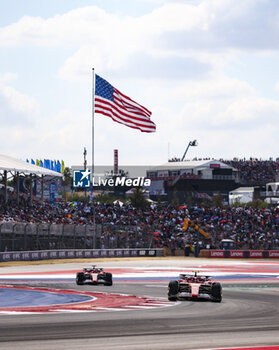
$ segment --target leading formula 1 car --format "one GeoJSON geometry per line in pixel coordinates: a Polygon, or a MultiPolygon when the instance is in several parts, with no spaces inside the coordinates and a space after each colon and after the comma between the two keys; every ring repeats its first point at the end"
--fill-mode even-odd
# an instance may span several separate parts
{"type": "Polygon", "coordinates": [[[93,284],[103,284],[107,286],[111,286],[113,284],[112,279],[112,274],[103,270],[103,268],[97,268],[94,264],[92,267],[88,268],[83,268],[83,272],[77,272],[76,275],[76,284],[78,285],[82,285],[86,282],[90,282],[93,284]]]}
{"type": "Polygon", "coordinates": [[[179,298],[183,298],[193,300],[201,299],[210,300],[214,302],[222,302],[222,285],[218,282],[213,282],[209,276],[198,276],[198,272],[194,272],[194,275],[179,274],[179,280],[170,280],[168,288],[168,299],[171,301],[175,301],[179,298]]]}

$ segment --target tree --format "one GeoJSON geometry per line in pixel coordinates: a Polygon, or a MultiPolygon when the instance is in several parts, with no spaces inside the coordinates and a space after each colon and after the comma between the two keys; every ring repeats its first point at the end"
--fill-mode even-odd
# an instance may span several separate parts
{"type": "Polygon", "coordinates": [[[237,198],[232,202],[231,207],[237,208],[240,207],[244,207],[244,204],[240,202],[240,200],[241,199],[237,198]]]}
{"type": "Polygon", "coordinates": [[[100,195],[96,197],[95,201],[97,202],[104,203],[109,203],[111,204],[116,200],[118,199],[114,196],[108,193],[103,193],[105,194],[100,194],[100,195]]]}
{"type": "Polygon", "coordinates": [[[185,201],[186,205],[187,203],[187,206],[191,207],[193,203],[193,200],[191,192],[190,191],[188,192],[184,195],[185,201]]]}
{"type": "Polygon", "coordinates": [[[216,196],[215,194],[212,199],[212,205],[215,207],[223,208],[223,200],[221,195],[219,191],[216,196]]]}
{"type": "Polygon", "coordinates": [[[201,205],[204,207],[210,207],[211,206],[211,202],[209,198],[208,197],[204,197],[206,198],[203,198],[201,205]]]}
{"type": "Polygon", "coordinates": [[[145,197],[144,192],[144,190],[140,187],[136,187],[133,192],[129,197],[130,200],[133,207],[139,209],[143,209],[147,208],[149,204],[145,197]]]}
{"type": "Polygon", "coordinates": [[[64,175],[63,180],[64,178],[64,184],[67,185],[71,185],[72,187],[73,181],[73,177],[71,171],[72,170],[68,167],[65,167],[64,171],[64,175]]]}
{"type": "Polygon", "coordinates": [[[176,208],[177,206],[178,208],[179,203],[179,199],[178,195],[177,190],[178,189],[174,188],[172,195],[171,205],[176,208]]]}
{"type": "Polygon", "coordinates": [[[158,210],[161,210],[162,208],[162,202],[160,197],[158,197],[157,204],[158,205],[156,205],[158,210]]]}
{"type": "Polygon", "coordinates": [[[263,201],[260,199],[258,198],[254,198],[252,202],[247,203],[247,207],[248,206],[258,209],[263,209],[267,207],[268,205],[268,203],[263,201]]]}

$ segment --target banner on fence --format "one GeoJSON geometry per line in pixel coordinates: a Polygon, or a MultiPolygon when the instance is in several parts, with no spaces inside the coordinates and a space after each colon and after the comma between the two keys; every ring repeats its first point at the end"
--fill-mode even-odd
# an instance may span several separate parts
{"type": "Polygon", "coordinates": [[[207,256],[211,258],[279,258],[279,250],[268,250],[270,251],[264,250],[210,250],[209,254],[207,256]]]}
{"type": "Polygon", "coordinates": [[[16,252],[0,252],[0,262],[13,261],[31,261],[36,260],[59,259],[66,259],[89,258],[101,258],[124,257],[157,257],[164,256],[164,249],[157,248],[155,249],[99,249],[77,250],[58,250],[38,251],[16,252]]]}

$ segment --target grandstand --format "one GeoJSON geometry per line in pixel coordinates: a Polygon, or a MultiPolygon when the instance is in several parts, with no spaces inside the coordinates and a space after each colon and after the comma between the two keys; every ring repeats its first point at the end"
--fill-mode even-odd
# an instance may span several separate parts
{"type": "MultiPolygon", "coordinates": [[[[31,202],[29,197],[19,192],[15,195],[15,190],[8,193],[6,198],[0,195],[0,251],[13,251],[67,249],[160,248],[164,247],[173,251],[182,251],[186,245],[195,245],[198,241],[200,246],[220,249],[222,239],[234,240],[236,249],[274,249],[279,247],[279,209],[271,203],[268,208],[234,207],[211,206],[209,201],[203,205],[203,199],[210,199],[218,191],[224,196],[229,193],[228,188],[244,190],[242,182],[246,174],[253,174],[252,179],[259,178],[265,185],[263,195],[278,196],[278,183],[266,181],[270,178],[270,166],[274,166],[273,162],[254,162],[252,169],[247,169],[250,163],[246,164],[234,162],[235,166],[230,165],[223,161],[205,159],[201,160],[170,162],[147,170],[152,186],[158,185],[156,189],[166,191],[162,198],[171,199],[157,205],[153,203],[145,209],[135,208],[128,202],[122,205],[103,203],[97,203],[93,205],[60,201],[54,205],[40,198],[31,202]],[[172,201],[174,189],[181,195],[178,206],[172,201]],[[193,203],[186,203],[184,195],[191,195],[193,203]]],[[[26,175],[35,174],[39,176],[54,175],[50,170],[32,166],[23,162],[18,167],[4,166],[2,161],[2,191],[8,192],[7,180],[7,173],[14,175],[24,171],[26,175]]],[[[253,188],[255,193],[256,186],[245,186],[253,188]]]]}
{"type": "Polygon", "coordinates": [[[240,192],[247,193],[241,195],[241,199],[245,197],[244,201],[248,201],[247,192],[246,188],[250,187],[253,194],[252,199],[256,197],[263,200],[267,197],[276,197],[271,201],[275,203],[277,196],[279,201],[278,190],[276,195],[272,194],[270,185],[268,191],[266,187],[267,183],[276,183],[276,179],[279,179],[279,160],[260,160],[255,158],[245,159],[224,160],[206,159],[197,159],[182,161],[178,158],[173,158],[167,163],[148,170],[147,175],[152,181],[150,188],[151,198],[156,200],[160,196],[165,200],[170,201],[175,193],[181,201],[185,200],[185,196],[190,197],[196,202],[200,202],[206,199],[211,200],[215,195],[220,194],[225,203],[229,204],[229,194],[233,195],[233,190],[239,193],[234,195],[236,199],[240,192]]]}
{"type": "Polygon", "coordinates": [[[151,185],[149,189],[150,194],[155,199],[160,195],[165,195],[166,200],[170,200],[172,196],[173,191],[176,190],[178,196],[182,201],[186,193],[192,197],[199,198],[210,198],[217,193],[221,193],[225,200],[228,201],[228,193],[239,185],[239,171],[233,167],[220,161],[214,159],[210,160],[206,159],[207,160],[201,160],[171,161],[162,165],[154,167],[147,171],[147,177],[151,179],[151,185]]]}
{"type": "Polygon", "coordinates": [[[222,161],[225,163],[235,168],[239,171],[240,177],[240,181],[243,185],[250,186],[264,186],[268,182],[274,182],[279,180],[279,159],[275,160],[271,159],[267,160],[263,160],[255,158],[248,159],[237,159],[222,161]]]}

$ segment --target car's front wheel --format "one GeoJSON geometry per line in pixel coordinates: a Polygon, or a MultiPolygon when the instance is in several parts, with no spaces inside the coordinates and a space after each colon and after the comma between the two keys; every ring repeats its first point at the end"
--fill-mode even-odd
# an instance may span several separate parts
{"type": "Polygon", "coordinates": [[[175,301],[177,300],[177,296],[179,288],[178,281],[174,280],[173,280],[169,282],[168,291],[168,300],[171,301],[175,301]]]}
{"type": "Polygon", "coordinates": [[[221,302],[222,300],[222,287],[220,283],[218,282],[216,282],[212,284],[212,301],[217,302],[221,302]]]}
{"type": "Polygon", "coordinates": [[[84,284],[85,278],[84,273],[82,272],[78,272],[76,275],[76,283],[77,285],[81,285],[84,284]]]}
{"type": "Polygon", "coordinates": [[[105,281],[104,285],[109,286],[111,286],[113,284],[112,279],[112,274],[110,273],[106,273],[105,276],[105,281]]]}

